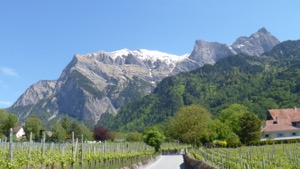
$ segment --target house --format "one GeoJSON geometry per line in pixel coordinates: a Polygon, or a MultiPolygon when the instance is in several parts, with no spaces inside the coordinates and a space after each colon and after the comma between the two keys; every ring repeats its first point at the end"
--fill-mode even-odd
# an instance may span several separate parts
{"type": "Polygon", "coordinates": [[[23,137],[22,136],[26,135],[25,134],[24,130],[22,126],[17,126],[13,128],[13,132],[16,137],[17,140],[19,140],[23,137]]]}
{"type": "Polygon", "coordinates": [[[265,140],[269,139],[276,140],[295,139],[299,139],[300,137],[300,109],[294,108],[290,108],[292,109],[272,109],[268,110],[267,119],[263,128],[262,129],[263,136],[261,140],[265,140]]]}

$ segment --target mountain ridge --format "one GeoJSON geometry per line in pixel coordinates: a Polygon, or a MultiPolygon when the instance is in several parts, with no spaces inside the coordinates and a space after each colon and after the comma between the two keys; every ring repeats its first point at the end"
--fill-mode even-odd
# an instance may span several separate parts
{"type": "Polygon", "coordinates": [[[106,125],[113,130],[126,131],[140,131],[149,126],[166,122],[169,118],[173,116],[180,107],[195,104],[202,106],[212,113],[212,116],[217,117],[221,111],[227,108],[232,104],[236,103],[244,105],[249,111],[258,115],[261,119],[265,120],[267,110],[271,108],[286,108],[295,106],[299,107],[300,103],[300,40],[296,41],[285,41],[275,46],[271,51],[263,53],[261,56],[249,56],[244,54],[232,55],[222,59],[213,65],[206,65],[190,72],[183,72],[175,76],[165,78],[160,82],[152,93],[141,100],[123,106],[116,116],[106,125]]]}
{"type": "MultiPolygon", "coordinates": [[[[221,59],[237,53],[233,47],[216,42],[207,42],[200,40],[196,40],[193,51],[189,54],[178,56],[157,51],[153,51],[142,49],[131,51],[127,49],[111,52],[106,52],[102,51],[83,55],[79,54],[75,55],[71,61],[62,72],[59,78],[55,81],[46,81],[52,86],[37,87],[33,85],[22,94],[19,98],[8,110],[16,114],[22,119],[26,118],[29,114],[35,114],[42,117],[43,121],[49,121],[67,114],[80,120],[98,122],[104,113],[115,115],[120,107],[125,104],[137,100],[150,93],[163,78],[183,72],[194,70],[206,64],[213,64],[221,59]],[[40,95],[45,90],[49,90],[48,95],[40,95]],[[27,99],[35,95],[35,99],[27,99]]],[[[246,41],[242,41],[245,45],[245,52],[267,52],[263,46],[274,46],[280,42],[265,29],[261,29],[249,37],[249,43],[246,41]],[[253,51],[249,50],[253,47],[253,51]]]]}

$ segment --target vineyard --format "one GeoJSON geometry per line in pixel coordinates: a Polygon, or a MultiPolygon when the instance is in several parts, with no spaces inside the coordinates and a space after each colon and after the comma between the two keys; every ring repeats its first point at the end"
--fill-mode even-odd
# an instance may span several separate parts
{"type": "MultiPolygon", "coordinates": [[[[73,139],[72,143],[63,143],[59,144],[51,143],[45,143],[42,139],[42,143],[27,142],[13,143],[12,141],[8,142],[5,140],[0,141],[0,169],[24,169],[41,168],[62,169],[85,168],[90,169],[97,168],[114,169],[129,166],[146,161],[156,156],[152,147],[150,147],[143,143],[115,143],[111,142],[97,143],[84,143],[82,137],[80,141],[73,139]]],[[[163,148],[168,150],[185,148],[186,146],[170,143],[162,145],[163,148]]]]}
{"type": "Polygon", "coordinates": [[[211,165],[221,169],[274,169],[278,168],[283,169],[300,169],[300,159],[297,157],[300,157],[300,143],[294,143],[292,144],[283,144],[273,145],[257,146],[253,146],[234,148],[215,148],[211,149],[203,148],[190,150],[190,154],[196,159],[201,160],[211,165]]]}

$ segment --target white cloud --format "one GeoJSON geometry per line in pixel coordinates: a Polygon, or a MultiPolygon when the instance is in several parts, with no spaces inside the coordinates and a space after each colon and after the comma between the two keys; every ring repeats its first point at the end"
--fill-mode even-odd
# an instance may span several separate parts
{"type": "Polygon", "coordinates": [[[18,75],[13,69],[5,67],[0,67],[0,73],[1,73],[7,76],[18,77],[18,75]]]}

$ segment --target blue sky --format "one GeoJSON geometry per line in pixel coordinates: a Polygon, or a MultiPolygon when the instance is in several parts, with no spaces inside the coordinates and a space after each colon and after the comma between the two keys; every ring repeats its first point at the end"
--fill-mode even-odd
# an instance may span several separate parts
{"type": "Polygon", "coordinates": [[[40,80],[56,80],[65,67],[71,60],[74,54],[82,54],[100,51],[112,51],[127,48],[131,50],[141,49],[157,50],[173,54],[182,55],[192,51],[195,40],[200,39],[208,41],[215,41],[230,44],[239,36],[248,36],[264,26],[268,30],[281,41],[290,39],[295,40],[300,39],[300,24],[299,20],[300,12],[300,1],[294,0],[247,0],[243,1],[231,0],[222,1],[218,0],[119,0],[91,0],[87,1],[77,0],[59,0],[43,1],[39,0],[15,1],[0,1],[0,104],[0,108],[9,107],[31,85],[40,80]]]}

